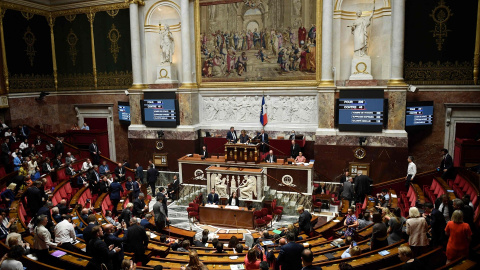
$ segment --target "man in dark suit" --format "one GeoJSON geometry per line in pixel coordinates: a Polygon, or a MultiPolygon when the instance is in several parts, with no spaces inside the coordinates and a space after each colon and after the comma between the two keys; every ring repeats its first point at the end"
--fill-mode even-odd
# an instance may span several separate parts
{"type": "Polygon", "coordinates": [[[57,156],[60,154],[64,155],[63,154],[64,152],[63,137],[59,137],[55,144],[54,149],[53,153],[57,156]]]}
{"type": "Polygon", "coordinates": [[[452,215],[454,210],[453,203],[449,198],[447,194],[444,194],[435,200],[435,208],[439,210],[439,212],[443,215],[445,220],[448,221],[449,221],[452,215]]]}
{"type": "Polygon", "coordinates": [[[302,265],[301,256],[303,249],[304,251],[304,246],[301,244],[295,243],[295,234],[292,232],[287,232],[287,239],[288,243],[281,247],[280,251],[276,260],[275,270],[283,269],[294,270],[298,270],[302,269],[302,265]]]}
{"type": "Polygon", "coordinates": [[[22,195],[22,201],[26,196],[27,200],[27,205],[31,212],[31,216],[33,217],[38,211],[43,204],[42,199],[42,194],[39,188],[41,187],[41,182],[39,181],[35,181],[34,185],[33,185],[26,190],[22,195]]]}
{"type": "Polygon", "coordinates": [[[205,145],[201,148],[203,149],[200,151],[200,155],[202,159],[204,159],[208,158],[208,152],[205,145]]]}
{"type": "Polygon", "coordinates": [[[313,253],[310,249],[306,248],[308,249],[304,249],[301,254],[301,258],[304,266],[302,269],[303,270],[322,270],[322,268],[317,266],[313,266],[312,264],[314,259],[313,253]]]}
{"type": "Polygon", "coordinates": [[[294,160],[299,154],[300,150],[300,146],[297,144],[296,143],[294,139],[292,140],[291,141],[291,156],[294,160]]]}
{"type": "Polygon", "coordinates": [[[179,182],[177,175],[174,175],[173,183],[171,184],[171,188],[167,190],[168,196],[168,197],[172,199],[172,201],[176,199],[175,198],[176,194],[178,194],[179,182]]]}
{"type": "Polygon", "coordinates": [[[42,165],[42,173],[47,174],[54,171],[55,169],[51,167],[50,162],[50,158],[48,157],[46,157],[44,163],[42,165]]]}
{"type": "Polygon", "coordinates": [[[101,269],[101,265],[104,264],[107,269],[114,269],[113,266],[112,260],[114,260],[118,257],[117,253],[121,251],[121,248],[115,247],[110,250],[106,243],[100,239],[104,237],[103,231],[101,226],[95,226],[92,230],[92,239],[88,242],[87,247],[87,254],[92,257],[88,264],[86,268],[89,269],[101,269]]]}
{"type": "Polygon", "coordinates": [[[140,163],[136,163],[135,166],[136,167],[135,174],[135,178],[141,179],[142,182],[144,177],[143,167],[138,164],[140,163]]]}
{"type": "Polygon", "coordinates": [[[142,265],[145,265],[147,259],[145,255],[145,250],[148,244],[149,240],[144,228],[138,224],[137,218],[133,218],[131,222],[132,225],[128,228],[127,238],[125,247],[129,247],[127,251],[134,253],[135,263],[142,262],[142,265]]]}
{"type": "Polygon", "coordinates": [[[104,242],[105,242],[107,246],[114,245],[112,246],[120,248],[120,251],[116,253],[116,257],[112,260],[113,268],[114,269],[121,269],[121,262],[123,261],[124,255],[123,244],[126,240],[126,238],[128,230],[124,230],[126,229],[126,224],[123,224],[123,229],[120,229],[115,231],[115,226],[111,224],[108,224],[103,227],[104,231],[104,242]],[[124,232],[124,234],[122,238],[118,237],[118,235],[123,232],[124,232]]]}
{"type": "Polygon", "coordinates": [[[75,169],[73,167],[72,163],[67,163],[67,168],[65,170],[65,174],[70,177],[76,174],[75,169]]]}
{"type": "Polygon", "coordinates": [[[268,144],[269,144],[268,134],[265,133],[264,129],[261,129],[261,133],[256,136],[256,139],[260,140],[260,150],[263,154],[264,153],[268,152],[269,148],[268,144]]]}
{"type": "MultiPolygon", "coordinates": [[[[88,223],[88,224],[83,230],[83,238],[87,244],[89,242],[94,236],[92,231],[95,226],[97,226],[97,223],[95,214],[89,214],[86,221],[84,219],[84,221],[88,223]]],[[[88,254],[88,249],[87,252],[88,254]]]]}
{"type": "Polygon", "coordinates": [[[100,163],[100,155],[101,153],[98,148],[97,143],[95,138],[90,145],[89,147],[89,151],[91,156],[92,163],[95,165],[99,165],[100,163]]]}
{"type": "Polygon", "coordinates": [[[9,167],[7,166],[10,162],[9,156],[11,152],[10,151],[9,142],[9,138],[5,138],[5,140],[3,144],[1,146],[1,160],[2,164],[4,164],[7,169],[9,167]]]}
{"type": "Polygon", "coordinates": [[[207,201],[208,204],[213,204],[218,205],[219,199],[219,198],[218,194],[215,193],[215,189],[213,187],[211,190],[211,193],[208,194],[207,201]]]}
{"type": "Polygon", "coordinates": [[[294,130],[292,130],[291,134],[290,134],[288,139],[291,140],[295,140],[296,136],[295,138],[296,135],[294,130]]]}
{"type": "Polygon", "coordinates": [[[228,130],[226,138],[228,142],[232,143],[236,143],[238,141],[238,137],[235,130],[234,131],[234,127],[231,127],[229,131],[228,130]]]}
{"type": "Polygon", "coordinates": [[[307,211],[305,210],[303,206],[299,206],[297,209],[297,211],[300,215],[298,225],[299,223],[299,230],[304,232],[305,234],[309,235],[312,231],[311,218],[312,218],[311,214],[307,211]]]}
{"type": "Polygon", "coordinates": [[[424,205],[425,211],[424,215],[426,219],[429,226],[430,224],[431,230],[432,243],[434,247],[443,243],[445,239],[445,233],[444,231],[446,226],[446,222],[444,217],[442,213],[438,210],[434,208],[433,204],[427,201],[424,205]]]}
{"type": "Polygon", "coordinates": [[[158,170],[151,165],[150,164],[150,168],[147,171],[147,178],[148,186],[150,186],[152,191],[152,197],[155,197],[155,187],[157,179],[159,175],[159,174],[158,170]]]}
{"type": "Polygon", "coordinates": [[[124,168],[122,163],[118,163],[118,166],[115,168],[114,173],[119,180],[119,182],[121,182],[125,181],[126,168],[124,168]]]}
{"type": "Polygon", "coordinates": [[[20,137],[21,135],[22,140],[28,139],[29,135],[30,135],[30,131],[28,127],[29,126],[24,125],[20,128],[19,133],[20,137]]]}
{"type": "Polygon", "coordinates": [[[99,190],[99,185],[101,180],[100,178],[99,169],[97,165],[93,165],[95,166],[88,171],[90,171],[89,178],[89,187],[92,193],[93,194],[97,194],[99,190]]]}
{"type": "Polygon", "coordinates": [[[144,201],[144,194],[142,193],[140,193],[138,198],[133,201],[133,215],[137,217],[140,217],[144,212],[148,210],[148,205],[147,207],[144,201]]]}
{"type": "Polygon", "coordinates": [[[140,185],[137,179],[134,179],[132,182],[132,201],[138,198],[140,191],[140,185]]]}
{"type": "Polygon", "coordinates": [[[63,199],[55,206],[58,207],[60,216],[61,215],[65,215],[68,214],[69,208],[68,208],[66,199],[63,199]]]}
{"type": "Polygon", "coordinates": [[[273,154],[273,150],[270,150],[268,155],[266,156],[264,161],[270,163],[276,163],[277,161],[277,157],[273,154]]]}
{"type": "Polygon", "coordinates": [[[117,178],[115,178],[113,182],[113,183],[110,184],[110,191],[111,191],[110,195],[110,199],[112,203],[113,207],[113,209],[112,211],[114,215],[117,215],[117,207],[119,202],[121,198],[121,192],[124,192],[124,190],[121,184],[119,183],[117,178]]]}
{"type": "Polygon", "coordinates": [[[453,164],[453,160],[447,149],[442,149],[441,151],[443,155],[443,157],[439,168],[437,169],[440,170],[442,173],[442,177],[444,180],[448,179],[452,179],[454,175],[453,174],[453,168],[454,170],[453,164]]]}
{"type": "Polygon", "coordinates": [[[372,179],[365,175],[364,176],[362,171],[358,171],[354,182],[355,186],[356,198],[356,202],[359,203],[363,203],[366,195],[371,193],[371,189],[370,185],[373,181],[372,179]]]}
{"type": "Polygon", "coordinates": [[[53,168],[56,170],[60,169],[64,165],[61,160],[61,156],[63,155],[60,154],[59,153],[53,161],[53,168]]]}
{"type": "Polygon", "coordinates": [[[168,219],[166,212],[165,214],[165,209],[163,205],[163,200],[157,200],[153,207],[154,217],[156,228],[157,232],[161,232],[164,227],[166,226],[168,219]]]}

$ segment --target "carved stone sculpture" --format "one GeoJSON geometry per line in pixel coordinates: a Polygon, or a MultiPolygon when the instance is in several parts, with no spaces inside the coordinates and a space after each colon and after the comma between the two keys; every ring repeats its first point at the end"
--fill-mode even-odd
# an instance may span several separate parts
{"type": "Polygon", "coordinates": [[[362,11],[357,11],[356,15],[357,17],[351,26],[351,32],[354,37],[354,56],[361,57],[367,55],[368,41],[368,34],[367,30],[371,23],[372,19],[375,9],[375,1],[374,6],[371,15],[367,17],[361,18],[362,11]]]}
{"type": "Polygon", "coordinates": [[[228,197],[227,191],[226,178],[221,178],[222,174],[218,174],[215,179],[215,190],[217,194],[218,194],[220,198],[224,197],[228,197]]]}
{"type": "Polygon", "coordinates": [[[256,196],[256,178],[253,176],[249,176],[245,175],[241,185],[239,186],[240,192],[240,199],[247,200],[253,200],[253,196],[256,196]]]}
{"type": "Polygon", "coordinates": [[[165,25],[163,30],[161,25],[160,23],[160,33],[159,31],[160,37],[160,48],[162,52],[160,56],[160,60],[161,64],[168,63],[172,63],[174,51],[175,44],[174,43],[174,39],[168,24],[165,25]]]}

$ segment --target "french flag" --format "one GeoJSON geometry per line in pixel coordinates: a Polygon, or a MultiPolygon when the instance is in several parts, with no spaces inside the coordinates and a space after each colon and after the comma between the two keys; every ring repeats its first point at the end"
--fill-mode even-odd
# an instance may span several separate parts
{"type": "Polygon", "coordinates": [[[267,112],[267,107],[265,103],[265,98],[263,95],[262,99],[262,103],[260,117],[260,122],[262,125],[263,126],[267,125],[268,121],[267,112]]]}

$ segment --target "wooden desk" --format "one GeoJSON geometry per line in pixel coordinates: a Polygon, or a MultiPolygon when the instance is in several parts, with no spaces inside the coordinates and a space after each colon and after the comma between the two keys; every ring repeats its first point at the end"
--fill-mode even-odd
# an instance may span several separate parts
{"type": "Polygon", "coordinates": [[[238,143],[234,144],[230,143],[227,143],[224,150],[225,160],[229,161],[242,162],[247,162],[256,163],[260,162],[259,148],[259,144],[242,144],[238,143]]]}
{"type": "Polygon", "coordinates": [[[199,206],[199,212],[200,220],[202,224],[218,225],[223,226],[238,228],[243,228],[254,229],[254,219],[253,210],[249,210],[245,207],[241,207],[238,209],[228,209],[221,206],[217,207],[207,207],[199,206]],[[234,219],[236,215],[236,220],[234,219]]]}

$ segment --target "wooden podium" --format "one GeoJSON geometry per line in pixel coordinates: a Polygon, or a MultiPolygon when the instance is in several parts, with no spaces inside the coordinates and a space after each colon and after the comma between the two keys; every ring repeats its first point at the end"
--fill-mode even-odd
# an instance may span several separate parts
{"type": "Polygon", "coordinates": [[[237,144],[230,143],[226,143],[225,146],[225,160],[228,162],[236,162],[255,163],[260,163],[259,150],[259,144],[245,144],[235,143],[237,144]]]}

